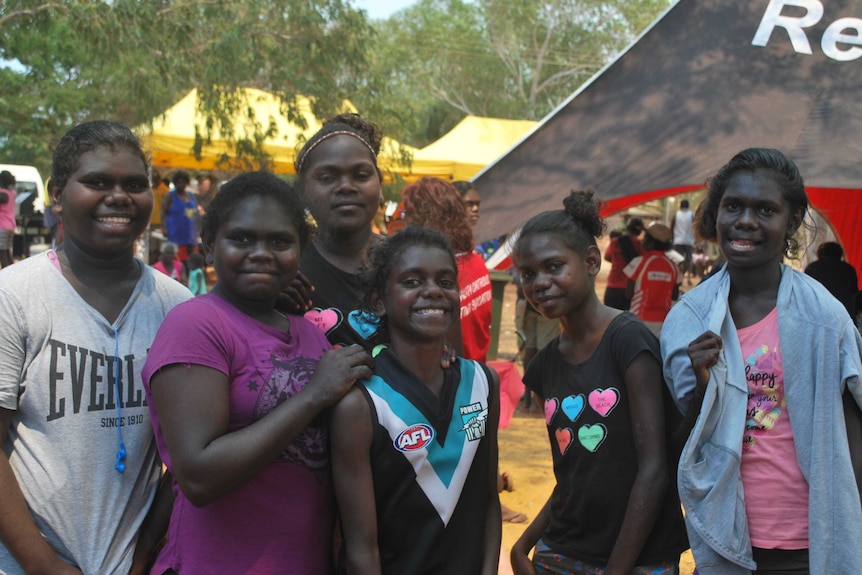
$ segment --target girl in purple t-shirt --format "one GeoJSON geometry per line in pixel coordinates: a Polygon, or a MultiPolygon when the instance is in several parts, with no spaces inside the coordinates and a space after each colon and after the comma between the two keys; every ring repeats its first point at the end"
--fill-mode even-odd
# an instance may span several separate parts
{"type": "Polygon", "coordinates": [[[334,512],[326,432],[320,413],[345,394],[357,379],[371,376],[369,355],[358,345],[333,350],[321,331],[300,316],[284,315],[275,309],[276,298],[296,277],[301,251],[310,236],[304,210],[291,186],[271,174],[257,172],[240,175],[224,185],[211,203],[203,222],[202,239],[208,260],[213,263],[218,279],[212,292],[179,306],[169,314],[159,331],[144,368],[146,390],[159,450],[173,477],[176,496],[166,545],[155,564],[154,573],[308,574],[329,574],[334,512]]]}

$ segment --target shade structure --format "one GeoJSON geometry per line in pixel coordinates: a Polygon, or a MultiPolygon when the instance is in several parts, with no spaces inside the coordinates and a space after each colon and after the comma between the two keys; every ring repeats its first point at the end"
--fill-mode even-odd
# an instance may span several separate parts
{"type": "Polygon", "coordinates": [[[697,189],[738,151],[755,145],[780,149],[796,162],[804,176],[811,203],[830,222],[852,265],[862,267],[862,121],[862,99],[858,95],[862,80],[862,0],[679,0],[626,50],[536,126],[524,139],[473,179],[483,198],[483,215],[476,233],[481,241],[512,230],[539,211],[561,208],[563,198],[570,190],[593,186],[612,213],[649,200],[697,189]]]}
{"type": "MultiPolygon", "coordinates": [[[[193,89],[174,105],[152,121],[150,125],[136,128],[144,144],[151,152],[153,166],[202,170],[223,169],[237,171],[248,169],[249,165],[238,159],[229,142],[238,138],[246,138],[252,141],[261,140],[261,147],[272,159],[268,167],[274,173],[294,174],[294,162],[296,155],[306,141],[321,128],[322,122],[313,115],[311,101],[299,95],[296,99],[296,112],[307,127],[301,128],[297,122],[289,121],[282,102],[274,94],[251,88],[242,88],[238,95],[242,103],[232,121],[233,138],[229,138],[217,131],[210,136],[210,141],[201,145],[198,154],[194,151],[198,135],[205,135],[206,120],[199,110],[197,89],[193,89]],[[260,135],[269,131],[273,133],[263,139],[260,135]]],[[[378,161],[380,168],[387,173],[405,172],[408,168],[402,161],[402,153],[414,154],[416,149],[384,137],[378,161]]],[[[342,111],[356,112],[355,107],[345,99],[342,111]]]]}
{"type": "Polygon", "coordinates": [[[416,152],[411,173],[422,173],[450,180],[469,180],[486,166],[497,158],[521,139],[536,125],[536,121],[501,119],[468,115],[451,130],[439,139],[416,152]]]}

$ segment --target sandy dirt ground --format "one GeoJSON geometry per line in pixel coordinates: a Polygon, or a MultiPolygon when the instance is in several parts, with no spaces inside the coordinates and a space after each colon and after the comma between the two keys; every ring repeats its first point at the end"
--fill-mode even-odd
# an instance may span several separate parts
{"type": "MultiPolygon", "coordinates": [[[[499,431],[499,450],[500,470],[509,473],[515,490],[500,493],[501,504],[527,515],[528,520],[532,520],[545,504],[555,484],[546,425],[538,409],[529,414],[518,408],[509,427],[499,431]]],[[[514,325],[516,293],[514,285],[510,284],[506,289],[501,320],[500,342],[498,348],[498,359],[514,360],[519,371],[523,374],[523,367],[517,355],[517,337],[514,325]]],[[[508,552],[529,523],[514,524],[503,522],[503,544],[505,551],[501,554],[500,575],[512,573],[508,563],[508,552]]],[[[691,575],[695,567],[689,551],[681,557],[681,575],[691,575]]],[[[601,300],[604,292],[604,282],[609,264],[605,263],[597,282],[597,291],[601,300]]]]}

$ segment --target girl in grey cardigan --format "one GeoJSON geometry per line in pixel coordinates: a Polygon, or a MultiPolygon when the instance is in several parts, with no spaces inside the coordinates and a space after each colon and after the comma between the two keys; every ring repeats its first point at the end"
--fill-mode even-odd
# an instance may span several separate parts
{"type": "Polygon", "coordinates": [[[816,281],[782,264],[783,255],[793,255],[798,247],[793,237],[808,207],[803,181],[794,163],[777,150],[751,149],[740,152],[711,179],[706,207],[697,229],[704,238],[717,241],[728,262],[720,272],[687,294],[667,317],[661,339],[665,378],[684,414],[689,435],[681,456],[678,479],[692,550],[701,575],[723,575],[775,573],[862,574],[862,508],[851,461],[849,444],[842,399],[845,389],[862,405],[861,360],[862,340],[843,307],[816,281]]]}

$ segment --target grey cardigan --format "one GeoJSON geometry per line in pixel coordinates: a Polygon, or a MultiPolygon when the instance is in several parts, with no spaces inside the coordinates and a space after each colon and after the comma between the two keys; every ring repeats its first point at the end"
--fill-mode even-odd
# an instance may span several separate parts
{"type": "MultiPolygon", "coordinates": [[[[779,335],[784,362],[785,390],[799,465],[809,484],[809,526],[810,572],[815,575],[862,575],[862,506],[851,463],[841,393],[848,388],[858,404],[862,406],[862,339],[842,305],[817,281],[784,265],[777,299],[779,335]]],[[[754,567],[740,472],[741,451],[748,392],[740,346],[728,304],[730,281],[726,266],[720,272],[686,294],[667,316],[661,335],[664,375],[679,408],[686,413],[695,389],[695,377],[687,352],[689,343],[708,329],[721,336],[724,345],[718,364],[710,370],[710,379],[699,415],[681,455],[678,473],[680,497],[686,511],[686,524],[695,561],[701,575],[748,575],[754,567]]]]}

